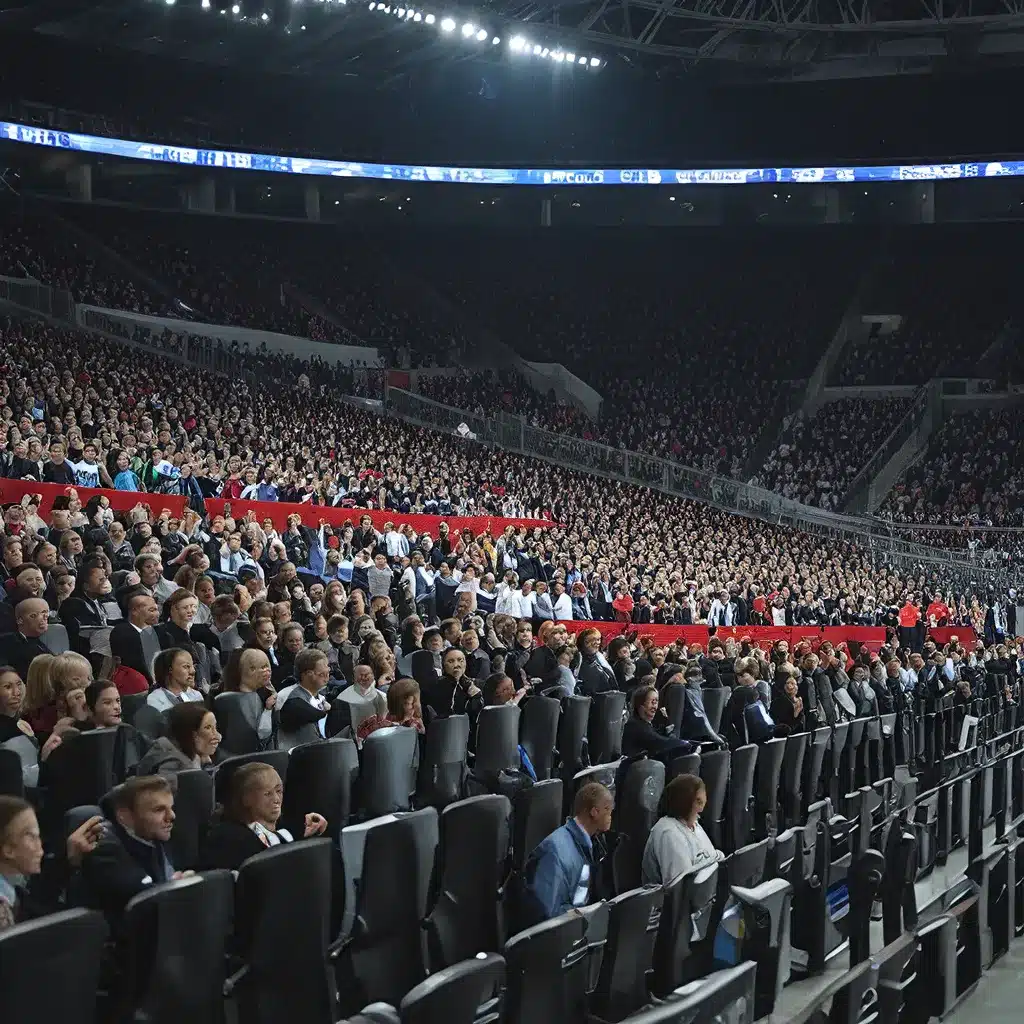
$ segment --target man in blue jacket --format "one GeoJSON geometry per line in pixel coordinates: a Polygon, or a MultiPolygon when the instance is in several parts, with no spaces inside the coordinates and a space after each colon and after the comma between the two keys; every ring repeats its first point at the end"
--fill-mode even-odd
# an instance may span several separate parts
{"type": "Polygon", "coordinates": [[[593,837],[611,828],[614,800],[609,790],[598,782],[583,785],[575,796],[572,818],[545,838],[530,855],[525,868],[525,898],[529,916],[537,921],[548,920],[588,903],[594,870],[593,837]]]}

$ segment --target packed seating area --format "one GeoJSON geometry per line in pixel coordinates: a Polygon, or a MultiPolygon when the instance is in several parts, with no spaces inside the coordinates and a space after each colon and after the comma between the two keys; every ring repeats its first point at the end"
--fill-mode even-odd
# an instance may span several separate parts
{"type": "Polygon", "coordinates": [[[910,403],[906,398],[874,399],[842,399],[825,404],[808,420],[801,414],[793,415],[783,430],[778,445],[753,480],[760,485],[800,502],[830,510],[839,510],[850,486],[860,470],[907,413],[910,403]]]}
{"type": "Polygon", "coordinates": [[[886,255],[872,279],[862,302],[863,313],[883,317],[899,316],[901,326],[893,333],[874,333],[861,344],[850,345],[828,381],[840,386],[921,384],[935,376],[975,376],[978,362],[1017,307],[1011,268],[1003,257],[1001,248],[1012,239],[1012,225],[945,225],[931,238],[923,237],[919,231],[896,232],[886,242],[886,255]]]}
{"type": "MultiPolygon", "coordinates": [[[[683,984],[750,960],[755,1016],[765,1017],[848,940],[850,968],[883,951],[869,919],[881,882],[874,861],[891,857],[885,938],[916,926],[907,904],[887,826],[911,822],[922,876],[934,865],[939,822],[914,804],[919,794],[956,774],[941,769],[970,713],[992,774],[1022,770],[999,737],[1016,730],[1024,659],[1024,606],[972,579],[892,568],[845,540],[820,537],[427,430],[341,400],[364,389],[379,395],[379,378],[359,370],[231,347],[219,373],[176,361],[202,339],[168,331],[163,355],[98,336],[13,318],[0,323],[0,494],[3,498],[0,622],[0,979],[16,1024],[28,1018],[20,967],[29,937],[53,946],[75,941],[77,991],[95,992],[98,1021],[220,1019],[224,1004],[246,1022],[411,1021],[414,1007],[442,1001],[449,1024],[620,1021],[655,1010],[683,984]],[[831,892],[849,878],[844,927],[821,901],[823,872],[831,892]],[[152,922],[201,919],[202,935],[157,931],[152,922]],[[183,966],[193,981],[188,999],[160,994],[183,966]],[[790,977],[787,930],[807,965],[790,977]],[[561,984],[574,947],[588,969],[561,984]],[[847,627],[843,642],[826,639],[824,627],[847,627]]],[[[607,382],[613,419],[591,425],[575,407],[543,402],[516,374],[422,377],[438,400],[487,413],[500,407],[561,431],[740,471],[750,451],[724,433],[685,449],[673,414],[632,431],[626,386],[607,382]]],[[[842,404],[804,430],[790,426],[792,485],[811,472],[811,446],[832,439],[831,462],[800,497],[828,505],[902,406],[842,404]]],[[[923,953],[920,999],[936,982],[923,953]]]]}

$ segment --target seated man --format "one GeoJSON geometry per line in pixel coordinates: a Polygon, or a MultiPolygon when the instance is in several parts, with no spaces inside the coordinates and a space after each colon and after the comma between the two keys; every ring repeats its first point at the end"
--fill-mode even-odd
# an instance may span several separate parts
{"type": "Polygon", "coordinates": [[[295,676],[278,694],[276,705],[279,723],[278,749],[290,750],[295,746],[325,738],[326,734],[325,722],[332,705],[321,693],[330,678],[327,656],[317,648],[306,648],[297,653],[294,663],[295,676]]]}
{"type": "Polygon", "coordinates": [[[156,775],[129,779],[114,793],[114,820],[106,823],[103,836],[96,848],[83,859],[81,870],[85,897],[90,906],[103,912],[114,927],[118,924],[127,903],[147,886],[181,878],[187,873],[175,871],[167,847],[175,817],[173,790],[166,778],[156,775]]]}
{"type": "Polygon", "coordinates": [[[605,786],[595,782],[583,785],[576,794],[573,807],[573,816],[541,842],[530,855],[524,870],[524,914],[526,925],[548,920],[588,903],[595,865],[593,838],[610,829],[614,802],[612,795],[605,786]]]}
{"type": "Polygon", "coordinates": [[[42,638],[48,627],[49,607],[45,601],[39,598],[29,598],[19,602],[15,608],[15,631],[0,636],[0,664],[11,665],[22,679],[27,679],[29,663],[38,655],[50,653],[42,638]]]}

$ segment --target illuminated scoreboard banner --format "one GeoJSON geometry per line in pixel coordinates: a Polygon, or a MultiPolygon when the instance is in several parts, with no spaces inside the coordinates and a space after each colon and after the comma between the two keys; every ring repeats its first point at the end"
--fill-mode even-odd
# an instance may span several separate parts
{"type": "Polygon", "coordinates": [[[140,142],[78,134],[0,121],[0,136],[11,141],[52,148],[131,159],[205,167],[327,177],[476,184],[562,186],[587,185],[805,184],[898,181],[935,181],[959,179],[1024,176],[1024,161],[1014,161],[860,166],[675,169],[569,169],[477,168],[368,163],[237,152],[140,142]]]}

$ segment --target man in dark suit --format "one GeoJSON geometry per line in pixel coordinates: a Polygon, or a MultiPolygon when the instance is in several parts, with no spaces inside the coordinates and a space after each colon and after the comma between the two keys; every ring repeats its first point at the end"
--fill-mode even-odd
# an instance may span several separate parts
{"type": "Polygon", "coordinates": [[[15,631],[0,635],[0,664],[10,664],[23,680],[27,678],[28,666],[37,655],[50,653],[42,638],[48,627],[49,605],[40,598],[27,598],[19,602],[15,608],[15,631]]]}
{"type": "Polygon", "coordinates": [[[111,592],[105,564],[88,558],[82,565],[76,590],[60,607],[60,617],[68,632],[71,649],[88,657],[91,649],[90,638],[93,631],[107,626],[107,616],[100,602],[111,592]]]}
{"type": "Polygon", "coordinates": [[[126,610],[129,618],[114,625],[111,631],[110,640],[111,653],[121,664],[142,674],[153,687],[152,661],[160,649],[160,643],[152,627],[158,622],[159,608],[156,601],[147,593],[140,591],[128,598],[126,610]]]}
{"type": "Polygon", "coordinates": [[[83,859],[81,870],[85,897],[90,907],[103,911],[115,932],[128,902],[149,886],[181,878],[184,873],[175,871],[167,846],[175,817],[173,807],[174,798],[171,784],[163,776],[130,777],[113,795],[114,820],[105,824],[105,835],[95,849],[83,859]]]}

